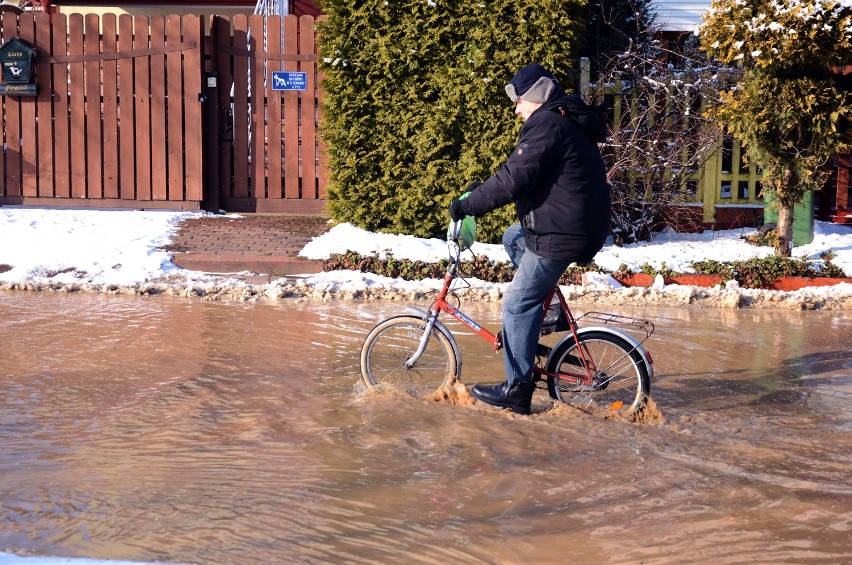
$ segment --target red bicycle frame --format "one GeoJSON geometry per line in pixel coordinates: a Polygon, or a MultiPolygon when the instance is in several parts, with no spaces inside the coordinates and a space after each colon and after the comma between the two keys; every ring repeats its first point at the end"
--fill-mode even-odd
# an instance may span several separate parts
{"type": "MultiPolygon", "coordinates": [[[[533,371],[535,378],[552,377],[586,385],[591,384],[595,368],[591,355],[578,338],[576,322],[564,298],[556,285],[550,292],[543,303],[542,316],[543,319],[554,295],[558,296],[561,308],[569,323],[569,327],[576,342],[581,344],[579,351],[584,374],[551,373],[534,363],[533,371]]],[[[503,346],[501,333],[494,334],[476,322],[446,300],[456,273],[456,263],[452,262],[445,275],[442,287],[435,302],[430,310],[430,320],[437,320],[438,314],[442,311],[447,313],[466,326],[493,346],[495,351],[499,351],[503,346]]]]}

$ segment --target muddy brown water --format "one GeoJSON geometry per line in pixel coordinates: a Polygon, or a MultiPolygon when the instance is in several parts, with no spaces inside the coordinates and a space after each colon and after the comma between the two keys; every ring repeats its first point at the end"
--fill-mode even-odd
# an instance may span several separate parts
{"type": "MultiPolygon", "coordinates": [[[[295,302],[242,304],[156,297],[0,292],[2,363],[0,390],[0,553],[191,563],[270,563],[274,562],[549,563],[839,563],[852,561],[852,353],[848,350],[852,326],[849,313],[826,311],[717,310],[661,307],[606,310],[652,318],[658,330],[648,343],[657,368],[652,392],[664,420],[654,424],[634,424],[604,419],[537,398],[533,416],[514,416],[481,405],[461,406],[395,396],[370,397],[359,386],[358,351],[365,333],[381,318],[405,310],[402,302],[295,302]]],[[[468,384],[500,379],[501,361],[480,339],[463,334],[464,379],[468,384]]],[[[470,303],[463,308],[487,326],[498,326],[499,304],[470,303]]]]}

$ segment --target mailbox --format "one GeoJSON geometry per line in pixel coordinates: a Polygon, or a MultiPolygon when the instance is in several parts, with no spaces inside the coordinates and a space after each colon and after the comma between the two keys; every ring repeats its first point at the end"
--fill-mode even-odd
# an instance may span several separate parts
{"type": "Polygon", "coordinates": [[[0,45],[0,68],[2,68],[2,84],[0,84],[0,95],[34,96],[38,94],[38,86],[34,81],[36,49],[19,37],[15,36],[0,45]]]}

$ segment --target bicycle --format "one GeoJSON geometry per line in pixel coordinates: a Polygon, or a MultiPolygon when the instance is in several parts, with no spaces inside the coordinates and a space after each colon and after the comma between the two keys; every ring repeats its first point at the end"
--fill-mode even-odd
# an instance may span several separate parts
{"type": "MultiPolygon", "coordinates": [[[[555,400],[587,410],[594,405],[633,415],[642,409],[649,397],[653,372],[653,360],[643,344],[655,331],[651,321],[602,312],[588,312],[578,318],[574,317],[557,284],[542,304],[543,322],[541,336],[564,331],[565,335],[552,347],[540,342],[536,356],[533,379],[537,383],[546,382],[548,395],[555,400]],[[626,326],[644,335],[641,339],[612,325],[626,326]],[[592,320],[602,325],[579,327],[580,320],[592,320]]],[[[362,378],[370,391],[382,391],[390,386],[414,395],[427,391],[436,391],[461,381],[461,354],[455,338],[449,328],[438,319],[441,313],[448,314],[488,342],[498,351],[502,348],[501,332],[493,333],[462,312],[461,300],[453,283],[459,278],[460,258],[463,247],[459,245],[459,226],[452,226],[448,233],[449,261],[438,296],[428,310],[409,306],[411,313],[394,316],[379,322],[367,335],[361,349],[360,360],[362,378]],[[447,300],[455,295],[456,306],[447,300]]]]}

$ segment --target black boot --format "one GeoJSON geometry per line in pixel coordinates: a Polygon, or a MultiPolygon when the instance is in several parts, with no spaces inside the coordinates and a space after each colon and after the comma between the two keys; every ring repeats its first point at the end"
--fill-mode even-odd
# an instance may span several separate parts
{"type": "Polygon", "coordinates": [[[531,401],[536,384],[532,381],[515,382],[511,388],[507,382],[495,385],[474,385],[471,389],[471,394],[474,398],[491,405],[505,408],[509,408],[512,412],[526,415],[530,414],[531,401]]]}

